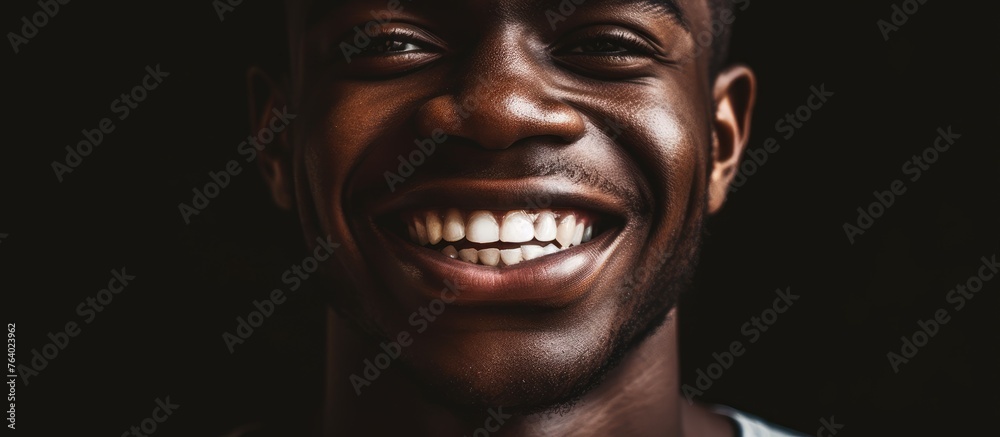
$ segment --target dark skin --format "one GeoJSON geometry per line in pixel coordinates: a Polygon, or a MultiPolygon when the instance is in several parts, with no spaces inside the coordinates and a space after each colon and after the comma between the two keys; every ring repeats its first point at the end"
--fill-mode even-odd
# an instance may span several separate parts
{"type": "Polygon", "coordinates": [[[720,209],[748,138],[755,83],[751,70],[741,66],[726,68],[711,79],[708,49],[697,45],[694,35],[710,29],[710,11],[704,0],[678,0],[676,11],[639,1],[588,1],[553,28],[546,10],[557,10],[558,2],[521,0],[493,1],[401,2],[402,10],[380,0],[343,2],[322,8],[302,0],[288,3],[292,64],[285,80],[278,81],[255,69],[250,75],[255,129],[268,125],[276,107],[299,116],[259,161],[277,205],[297,212],[307,242],[327,236],[342,245],[319,272],[330,299],[324,435],[348,431],[379,435],[402,431],[410,435],[471,435],[497,406],[512,416],[492,436],[733,435],[729,421],[679,397],[675,303],[693,273],[703,220],[720,209]],[[599,219],[593,241],[518,265],[492,267],[459,262],[408,241],[398,223],[400,215],[425,207],[496,211],[535,210],[537,201],[599,219]],[[413,340],[399,359],[358,392],[349,378],[403,331],[413,340]],[[447,135],[405,181],[389,187],[385,173],[397,171],[398,157],[417,150],[414,141],[433,137],[447,135]],[[354,28],[373,21],[372,10],[391,19],[346,63],[342,41],[353,42],[354,28]],[[410,315],[446,296],[451,302],[419,333],[410,315]],[[447,282],[458,285],[460,293],[441,293],[447,282]]]}

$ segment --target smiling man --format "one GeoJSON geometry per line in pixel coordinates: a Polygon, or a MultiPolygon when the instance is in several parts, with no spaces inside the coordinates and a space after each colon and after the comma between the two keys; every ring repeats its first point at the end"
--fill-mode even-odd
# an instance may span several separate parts
{"type": "Polygon", "coordinates": [[[735,410],[690,405],[680,396],[676,301],[690,287],[705,218],[720,210],[747,140],[756,83],[749,68],[723,65],[732,4],[713,0],[579,0],[325,1],[291,0],[286,4],[290,67],[287,71],[250,73],[255,130],[268,124],[276,109],[286,108],[298,118],[263,154],[259,162],[277,204],[298,214],[305,241],[332,240],[342,245],[321,268],[321,288],[329,299],[325,401],[318,435],[669,436],[787,435],[735,410]]]}

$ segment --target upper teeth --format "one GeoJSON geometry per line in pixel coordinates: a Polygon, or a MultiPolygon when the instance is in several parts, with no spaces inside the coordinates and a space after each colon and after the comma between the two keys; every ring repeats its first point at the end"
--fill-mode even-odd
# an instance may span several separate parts
{"type": "Polygon", "coordinates": [[[534,228],[533,221],[527,214],[522,211],[517,211],[506,214],[504,217],[503,223],[499,230],[499,240],[506,242],[513,242],[517,243],[531,241],[534,237],[534,228]]]}
{"type": "Polygon", "coordinates": [[[500,242],[513,243],[539,243],[556,242],[548,244],[525,244],[516,249],[485,248],[481,249],[469,248],[458,250],[452,245],[447,246],[441,251],[447,256],[469,262],[487,265],[510,265],[544,256],[589,241],[593,234],[593,226],[585,217],[579,217],[572,212],[559,212],[548,210],[533,212],[514,210],[503,213],[483,210],[478,210],[467,213],[451,208],[442,212],[433,210],[409,216],[408,229],[411,240],[420,245],[435,245],[441,242],[458,242],[464,239],[470,242],[479,244],[500,242]]]}
{"type": "Polygon", "coordinates": [[[465,238],[465,227],[462,215],[457,209],[449,209],[445,214],[443,237],[446,241],[453,242],[458,241],[465,238]]]}
{"type": "Polygon", "coordinates": [[[500,229],[495,218],[492,213],[485,211],[476,211],[471,214],[466,226],[466,237],[470,242],[479,243],[489,243],[499,241],[500,229]]]}

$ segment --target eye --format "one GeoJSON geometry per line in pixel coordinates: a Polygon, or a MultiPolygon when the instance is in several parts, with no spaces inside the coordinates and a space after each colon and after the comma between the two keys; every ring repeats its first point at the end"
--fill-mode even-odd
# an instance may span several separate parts
{"type": "Polygon", "coordinates": [[[644,36],[619,26],[604,25],[596,26],[573,33],[556,45],[552,51],[552,59],[566,68],[582,75],[604,80],[616,80],[633,78],[653,74],[655,66],[671,63],[659,47],[644,36]]]}
{"type": "Polygon", "coordinates": [[[622,55],[630,53],[630,49],[615,41],[605,40],[594,40],[577,45],[570,49],[567,53],[579,54],[602,55],[622,55]]]}
{"type": "Polygon", "coordinates": [[[362,55],[377,55],[396,54],[424,50],[424,48],[413,41],[409,41],[395,36],[380,36],[372,39],[371,43],[360,51],[362,55]]]}
{"type": "Polygon", "coordinates": [[[613,27],[592,29],[574,36],[557,51],[565,54],[599,56],[622,56],[626,55],[643,56],[653,55],[656,51],[655,47],[643,38],[623,29],[613,27]]]}
{"type": "Polygon", "coordinates": [[[367,41],[358,41],[356,36],[352,36],[350,42],[355,44],[340,43],[342,55],[338,69],[344,75],[360,79],[380,80],[399,77],[430,65],[442,57],[446,50],[444,42],[429,32],[419,27],[407,24],[395,24],[380,27],[367,41]]]}

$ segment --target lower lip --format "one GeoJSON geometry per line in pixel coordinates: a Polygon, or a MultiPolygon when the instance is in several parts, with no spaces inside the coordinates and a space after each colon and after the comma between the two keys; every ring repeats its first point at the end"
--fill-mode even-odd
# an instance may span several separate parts
{"type": "Polygon", "coordinates": [[[455,284],[458,291],[453,304],[466,305],[487,304],[523,304],[556,307],[565,306],[583,297],[606,261],[620,231],[609,229],[585,244],[511,266],[500,267],[484,266],[450,258],[440,252],[414,245],[393,233],[375,229],[379,240],[397,260],[410,265],[423,274],[412,279],[427,284],[415,288],[429,300],[441,298],[441,290],[445,280],[455,284]]]}

